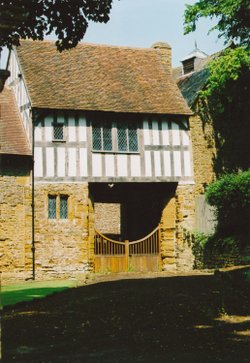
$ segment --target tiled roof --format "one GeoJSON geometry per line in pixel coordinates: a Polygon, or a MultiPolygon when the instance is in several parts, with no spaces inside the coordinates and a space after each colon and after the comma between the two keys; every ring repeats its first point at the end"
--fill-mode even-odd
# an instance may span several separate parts
{"type": "Polygon", "coordinates": [[[207,82],[209,76],[209,72],[208,65],[210,61],[219,56],[221,52],[218,52],[214,54],[198,61],[196,65],[195,71],[187,74],[183,75],[182,70],[182,66],[174,69],[172,73],[175,80],[183,96],[187,102],[190,108],[196,100],[199,91],[203,89],[207,82]]]}
{"type": "Polygon", "coordinates": [[[203,89],[207,81],[209,75],[209,71],[208,68],[205,68],[200,70],[186,76],[180,78],[177,82],[179,88],[182,93],[183,96],[186,100],[189,106],[191,107],[195,101],[198,95],[198,92],[203,89]]]}
{"type": "Polygon", "coordinates": [[[88,44],[82,43],[72,50],[59,53],[51,41],[28,41],[21,41],[21,46],[16,49],[24,77],[27,84],[33,107],[41,108],[93,110],[116,112],[171,114],[192,114],[172,77],[171,72],[166,65],[162,56],[163,51],[152,48],[147,49],[88,44]]]}
{"type": "Polygon", "coordinates": [[[25,134],[22,122],[20,118],[17,106],[15,100],[14,95],[12,90],[6,87],[0,94],[0,154],[31,155],[31,151],[25,134]]]}

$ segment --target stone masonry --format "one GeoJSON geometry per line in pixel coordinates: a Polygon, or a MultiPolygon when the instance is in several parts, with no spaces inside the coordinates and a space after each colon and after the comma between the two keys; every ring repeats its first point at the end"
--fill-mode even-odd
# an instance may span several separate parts
{"type": "Polygon", "coordinates": [[[25,176],[0,176],[0,248],[1,262],[0,269],[2,272],[2,280],[14,278],[17,279],[23,279],[31,276],[32,257],[31,250],[31,222],[32,218],[31,205],[31,194],[30,179],[29,174],[25,176]]]}
{"type": "Polygon", "coordinates": [[[203,122],[199,116],[196,114],[189,118],[190,124],[190,131],[192,143],[193,155],[194,180],[195,182],[195,195],[203,194],[205,189],[206,185],[210,184],[215,179],[215,175],[213,167],[213,162],[216,152],[214,137],[213,132],[213,128],[211,120],[207,120],[207,122],[203,122]]]}
{"type": "Polygon", "coordinates": [[[45,184],[41,183],[36,185],[35,190],[35,244],[36,250],[35,254],[36,268],[36,275],[39,277],[46,274],[46,278],[70,277],[75,276],[91,270],[90,257],[91,249],[90,244],[94,242],[89,239],[89,212],[88,183],[71,184],[61,183],[45,184]],[[57,211],[55,219],[48,219],[48,195],[56,195],[57,211]],[[68,219],[60,219],[59,205],[60,201],[60,195],[64,195],[68,196],[68,219]]]}

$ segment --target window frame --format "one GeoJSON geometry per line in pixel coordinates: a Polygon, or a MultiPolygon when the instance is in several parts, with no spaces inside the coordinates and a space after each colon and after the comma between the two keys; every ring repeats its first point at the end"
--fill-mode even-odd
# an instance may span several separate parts
{"type": "Polygon", "coordinates": [[[65,127],[64,122],[60,122],[56,121],[58,122],[53,122],[52,127],[52,133],[53,133],[52,137],[52,141],[55,142],[66,142],[65,133],[65,127]],[[63,137],[60,139],[55,138],[55,128],[57,127],[61,127],[62,129],[62,131],[63,137]]]}
{"type": "Polygon", "coordinates": [[[69,196],[64,194],[60,194],[59,197],[59,219],[62,220],[68,219],[68,204],[69,196]],[[64,207],[65,208],[66,205],[66,212],[66,216],[63,215],[63,209],[64,207]],[[63,205],[62,201],[65,202],[66,200],[66,204],[64,204],[64,206],[63,208],[63,205]]]}
{"type": "Polygon", "coordinates": [[[69,196],[70,195],[58,193],[60,194],[52,194],[52,193],[47,195],[47,219],[51,221],[58,221],[69,220],[69,196]],[[62,200],[66,201],[66,213],[67,214],[63,215],[62,206],[62,200]],[[54,210],[50,211],[51,205],[50,206],[50,201],[54,200],[53,205],[54,210]]]}
{"type": "Polygon", "coordinates": [[[47,218],[50,220],[56,220],[57,218],[57,196],[52,194],[48,194],[48,200],[47,198],[48,203],[47,212],[47,218]],[[50,203],[53,201],[53,204],[50,203]],[[50,209],[53,208],[53,210],[50,209]]]}
{"type": "Polygon", "coordinates": [[[119,120],[115,121],[103,121],[95,120],[91,122],[91,149],[93,153],[104,153],[127,154],[140,154],[139,131],[139,122],[135,120],[133,124],[126,121],[119,120]],[[110,134],[111,140],[112,150],[106,150],[103,146],[104,141],[103,138],[103,129],[105,124],[109,124],[111,130],[110,134]],[[101,139],[99,142],[101,145],[101,149],[94,148],[94,135],[93,131],[95,127],[101,129],[101,139]],[[124,129],[126,133],[126,150],[120,150],[119,145],[119,131],[117,130],[121,130],[124,129]],[[136,133],[136,140],[137,150],[130,150],[130,144],[131,146],[129,131],[134,129],[136,133]],[[120,127],[119,129],[119,125],[124,125],[124,127],[120,127]]]}

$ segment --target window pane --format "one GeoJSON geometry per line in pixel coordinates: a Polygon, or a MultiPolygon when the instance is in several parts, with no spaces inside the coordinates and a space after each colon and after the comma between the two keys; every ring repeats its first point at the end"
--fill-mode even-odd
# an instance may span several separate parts
{"type": "Polygon", "coordinates": [[[128,130],[129,142],[129,151],[133,152],[137,152],[138,150],[138,142],[137,129],[133,128],[132,128],[128,130]]]}
{"type": "Polygon", "coordinates": [[[56,219],[56,196],[48,196],[48,218],[51,219],[56,219]]]}
{"type": "Polygon", "coordinates": [[[111,126],[109,126],[105,125],[104,127],[103,125],[103,150],[106,151],[111,151],[112,149],[112,130],[111,126]]]}
{"type": "Polygon", "coordinates": [[[68,196],[60,196],[60,219],[67,219],[68,217],[68,196]]]}
{"type": "Polygon", "coordinates": [[[102,142],[101,131],[101,127],[94,125],[93,124],[92,131],[92,144],[93,150],[102,150],[102,142]]]}
{"type": "Polygon", "coordinates": [[[62,140],[64,139],[63,130],[63,125],[55,125],[53,129],[53,136],[54,140],[62,140]]]}
{"type": "Polygon", "coordinates": [[[122,126],[121,124],[118,124],[117,132],[118,144],[118,151],[126,151],[128,150],[127,139],[127,133],[126,126],[122,126]]]}

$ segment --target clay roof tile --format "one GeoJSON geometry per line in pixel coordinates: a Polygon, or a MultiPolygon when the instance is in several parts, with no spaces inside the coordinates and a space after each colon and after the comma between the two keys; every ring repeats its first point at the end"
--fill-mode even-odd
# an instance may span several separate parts
{"type": "Polygon", "coordinates": [[[59,53],[51,41],[22,41],[21,46],[16,49],[25,80],[27,84],[33,107],[42,108],[105,111],[137,113],[180,114],[189,115],[191,112],[172,77],[171,70],[166,67],[162,58],[162,51],[151,48],[147,49],[88,44],[82,43],[72,50],[59,53]]]}
{"type": "Polygon", "coordinates": [[[0,94],[0,154],[31,155],[31,151],[24,129],[22,121],[19,114],[14,95],[12,90],[6,87],[0,94]]]}

